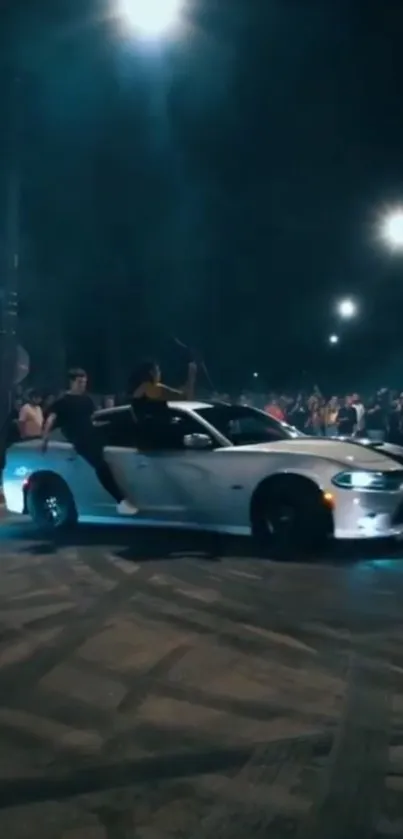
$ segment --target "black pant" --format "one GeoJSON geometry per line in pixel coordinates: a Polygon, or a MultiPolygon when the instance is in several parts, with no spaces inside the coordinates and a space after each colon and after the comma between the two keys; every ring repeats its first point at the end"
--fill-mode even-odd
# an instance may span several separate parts
{"type": "Polygon", "coordinates": [[[105,459],[101,442],[97,438],[95,433],[93,439],[83,440],[77,441],[73,444],[78,454],[92,466],[95,471],[99,481],[104,488],[114,499],[118,503],[125,499],[114,477],[111,469],[105,459]]]}

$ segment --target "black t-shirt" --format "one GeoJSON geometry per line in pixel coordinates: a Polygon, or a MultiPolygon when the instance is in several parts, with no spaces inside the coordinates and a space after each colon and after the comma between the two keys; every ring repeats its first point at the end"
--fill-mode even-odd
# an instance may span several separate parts
{"type": "Polygon", "coordinates": [[[372,430],[380,430],[384,429],[386,422],[386,417],[384,409],[379,405],[377,405],[372,408],[368,410],[366,420],[367,429],[372,430]]]}
{"type": "Polygon", "coordinates": [[[91,398],[88,394],[78,394],[66,393],[52,404],[49,413],[56,415],[56,420],[55,427],[59,427],[66,438],[73,443],[79,443],[92,437],[94,430],[91,422],[91,418],[95,410],[95,406],[91,398]]]}
{"type": "Polygon", "coordinates": [[[400,409],[394,409],[390,410],[388,417],[389,432],[395,435],[400,433],[401,425],[401,414],[400,409]]]}
{"type": "Polygon", "coordinates": [[[288,416],[288,421],[292,424],[299,430],[304,431],[307,423],[308,417],[308,412],[304,406],[298,406],[291,410],[288,416]]]}
{"type": "Polygon", "coordinates": [[[355,426],[357,422],[357,415],[355,409],[351,406],[345,406],[341,407],[338,413],[338,430],[340,434],[344,435],[348,435],[353,433],[355,426]]]}

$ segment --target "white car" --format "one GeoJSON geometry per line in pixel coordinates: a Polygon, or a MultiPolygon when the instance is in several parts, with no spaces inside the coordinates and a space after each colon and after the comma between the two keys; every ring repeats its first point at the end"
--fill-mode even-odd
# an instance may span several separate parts
{"type": "Polygon", "coordinates": [[[138,515],[130,519],[119,517],[113,500],[101,486],[94,471],[56,431],[52,437],[46,455],[41,452],[40,441],[20,442],[9,448],[3,479],[6,506],[12,514],[29,514],[37,525],[55,529],[77,523],[122,523],[140,526],[187,528],[232,534],[253,534],[270,549],[319,545],[328,537],[347,539],[382,537],[403,537],[403,471],[401,465],[378,451],[352,442],[310,438],[250,407],[196,402],[170,403],[151,417],[136,422],[130,406],[101,411],[94,416],[94,424],[102,429],[105,456],[125,494],[139,509],[138,515]]]}

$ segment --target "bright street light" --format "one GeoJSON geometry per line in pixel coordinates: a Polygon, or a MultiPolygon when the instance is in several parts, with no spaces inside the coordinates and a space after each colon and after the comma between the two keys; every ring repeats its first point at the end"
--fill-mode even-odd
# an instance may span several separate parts
{"type": "Polygon", "coordinates": [[[403,207],[399,207],[386,213],[380,225],[380,236],[383,241],[390,250],[403,250],[403,207]]]}
{"type": "Polygon", "coordinates": [[[138,32],[139,35],[147,39],[157,39],[164,36],[179,24],[183,4],[183,0],[117,0],[117,15],[128,29],[138,32]]]}
{"type": "Polygon", "coordinates": [[[357,311],[357,307],[356,303],[352,300],[347,298],[340,301],[337,306],[337,310],[340,317],[347,320],[352,318],[356,315],[357,311]]]}
{"type": "Polygon", "coordinates": [[[329,342],[331,345],[335,345],[339,343],[339,337],[335,334],[333,334],[329,336],[329,342]]]}

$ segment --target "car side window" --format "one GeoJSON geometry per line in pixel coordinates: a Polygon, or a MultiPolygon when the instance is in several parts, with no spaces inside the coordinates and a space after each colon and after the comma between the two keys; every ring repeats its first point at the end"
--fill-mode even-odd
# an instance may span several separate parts
{"type": "Polygon", "coordinates": [[[134,448],[146,451],[183,450],[185,446],[184,440],[185,436],[193,434],[206,434],[205,427],[189,414],[168,407],[162,411],[158,410],[154,413],[153,409],[135,418],[130,408],[121,411],[117,410],[99,417],[95,420],[94,425],[98,428],[104,445],[123,448],[134,448]]]}
{"type": "Polygon", "coordinates": [[[257,436],[262,435],[267,442],[274,442],[284,438],[284,436],[279,428],[274,423],[272,428],[266,421],[263,424],[259,417],[258,419],[252,416],[243,416],[229,421],[227,436],[232,440],[254,439],[257,436]]]}
{"type": "Polygon", "coordinates": [[[209,434],[205,430],[203,425],[189,414],[171,408],[167,408],[163,415],[157,418],[156,424],[154,429],[150,430],[149,439],[145,441],[145,446],[157,451],[164,450],[183,450],[185,446],[184,440],[187,435],[196,434],[209,434]]]}

